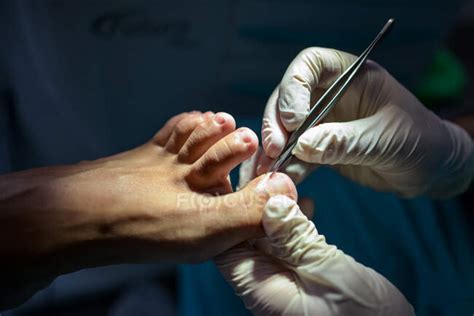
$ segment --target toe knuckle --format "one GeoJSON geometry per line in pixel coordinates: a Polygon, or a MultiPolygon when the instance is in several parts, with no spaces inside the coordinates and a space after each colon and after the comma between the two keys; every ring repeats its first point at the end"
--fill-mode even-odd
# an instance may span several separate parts
{"type": "Polygon", "coordinates": [[[175,128],[175,133],[179,135],[181,135],[185,133],[188,128],[189,125],[187,120],[183,120],[183,121],[177,124],[175,128]]]}
{"type": "Polygon", "coordinates": [[[181,121],[177,124],[175,128],[175,132],[179,135],[182,135],[187,133],[191,130],[195,128],[197,126],[202,122],[202,118],[199,116],[191,116],[181,121]]]}
{"type": "Polygon", "coordinates": [[[225,138],[223,142],[218,155],[216,152],[216,159],[219,160],[219,158],[223,157],[227,157],[235,154],[239,152],[238,147],[240,147],[238,143],[234,143],[234,141],[228,138],[225,138]]]}

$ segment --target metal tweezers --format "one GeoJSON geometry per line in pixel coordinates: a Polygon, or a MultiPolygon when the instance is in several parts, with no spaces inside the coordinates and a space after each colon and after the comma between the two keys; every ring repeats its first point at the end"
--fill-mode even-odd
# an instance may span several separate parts
{"type": "Polygon", "coordinates": [[[373,49],[385,36],[392,27],[394,23],[394,19],[390,18],[372,42],[350,67],[341,75],[337,79],[327,90],[311,109],[303,124],[291,134],[285,147],[280,155],[270,167],[269,172],[272,173],[283,169],[292,157],[292,150],[296,145],[299,137],[307,130],[323,121],[330,111],[337,103],[345,92],[355,77],[373,49]]]}

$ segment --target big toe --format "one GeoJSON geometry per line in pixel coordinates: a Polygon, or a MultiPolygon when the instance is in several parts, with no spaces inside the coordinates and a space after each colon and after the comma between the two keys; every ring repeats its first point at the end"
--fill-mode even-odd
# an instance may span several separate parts
{"type": "Polygon", "coordinates": [[[263,231],[261,228],[261,222],[266,203],[273,196],[280,195],[284,195],[294,200],[297,200],[297,193],[296,188],[292,180],[284,174],[280,173],[275,173],[271,174],[266,174],[256,178],[239,191],[226,195],[218,197],[221,212],[226,216],[232,217],[240,228],[245,232],[242,236],[246,236],[246,239],[259,237],[263,236],[263,231]]]}
{"type": "Polygon", "coordinates": [[[244,186],[243,190],[251,191],[249,192],[264,199],[265,203],[271,196],[280,195],[285,195],[295,200],[297,199],[297,191],[294,183],[289,176],[285,174],[276,172],[274,173],[269,173],[262,175],[258,177],[252,181],[245,187],[244,186]]]}

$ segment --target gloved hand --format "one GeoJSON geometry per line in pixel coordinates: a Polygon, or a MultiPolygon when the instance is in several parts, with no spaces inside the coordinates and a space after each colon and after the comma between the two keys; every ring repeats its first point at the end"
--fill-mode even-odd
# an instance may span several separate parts
{"type": "Polygon", "coordinates": [[[360,264],[337,248],[326,243],[324,236],[319,235],[313,223],[307,219],[293,200],[281,195],[270,198],[266,205],[262,222],[267,239],[266,246],[256,249],[249,244],[242,244],[223,253],[216,258],[215,262],[227,281],[232,285],[235,291],[243,300],[247,308],[257,315],[392,315],[397,316],[414,315],[413,308],[399,291],[386,279],[375,271],[360,264]]]}
{"type": "MultiPolygon", "coordinates": [[[[301,136],[293,152],[296,157],[305,162],[332,165],[344,175],[362,184],[382,191],[394,191],[404,196],[413,196],[423,194],[439,197],[455,195],[466,189],[472,178],[474,170],[474,151],[473,141],[463,129],[440,118],[427,109],[383,68],[372,61],[368,61],[340,101],[330,113],[324,123],[309,130],[301,136]]],[[[267,157],[276,158],[286,143],[288,133],[296,129],[304,120],[310,108],[335,79],[352,64],[356,57],[346,53],[326,48],[308,48],[301,52],[289,66],[280,84],[270,97],[265,110],[262,127],[263,148],[267,157]]],[[[266,170],[261,158],[257,175],[266,170]]],[[[301,177],[308,167],[303,165],[298,168],[301,177]]],[[[244,177],[252,177],[244,172],[244,177]]]]}

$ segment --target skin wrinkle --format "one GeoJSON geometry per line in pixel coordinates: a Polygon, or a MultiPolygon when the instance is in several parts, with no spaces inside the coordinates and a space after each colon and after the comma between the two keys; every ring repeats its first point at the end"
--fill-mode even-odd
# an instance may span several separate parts
{"type": "Polygon", "coordinates": [[[213,116],[208,116],[205,121],[198,125],[194,130],[191,136],[187,139],[178,156],[181,160],[180,161],[191,163],[197,160],[201,156],[202,156],[207,149],[208,145],[218,140],[218,136],[223,137],[227,135],[235,129],[235,120],[230,115],[220,112],[213,116]],[[214,117],[219,117],[225,120],[221,123],[218,123],[214,117]]]}
{"type": "MultiPolygon", "coordinates": [[[[213,175],[214,166],[218,163],[220,162],[220,153],[211,150],[206,153],[208,154],[207,155],[208,159],[204,160],[199,160],[199,166],[197,170],[195,171],[194,176],[198,178],[198,179],[202,179],[205,180],[213,175]]],[[[224,149],[223,151],[227,153],[230,151],[227,143],[223,142],[224,149]]]]}
{"type": "Polygon", "coordinates": [[[182,146],[189,135],[191,134],[195,127],[203,122],[203,117],[199,114],[192,114],[179,122],[176,126],[171,136],[170,140],[166,145],[166,149],[170,152],[174,154],[178,153],[179,150],[182,146]]]}

